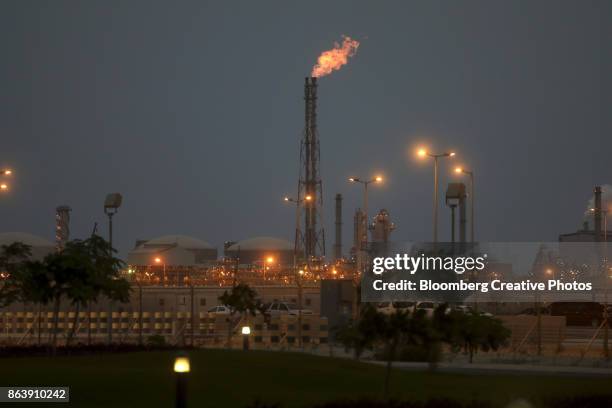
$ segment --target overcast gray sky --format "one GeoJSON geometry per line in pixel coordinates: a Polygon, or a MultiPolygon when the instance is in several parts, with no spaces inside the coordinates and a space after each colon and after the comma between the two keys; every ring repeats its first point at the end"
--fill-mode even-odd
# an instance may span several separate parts
{"type": "MultiPolygon", "coordinates": [[[[371,190],[370,209],[387,208],[398,227],[394,240],[431,239],[432,168],[412,159],[412,149],[422,140],[439,150],[456,149],[456,162],[474,168],[477,186],[477,239],[504,241],[556,240],[558,233],[573,231],[579,224],[594,184],[612,183],[611,57],[612,3],[605,1],[440,1],[397,2],[177,1],[19,1],[3,1],[0,6],[0,126],[1,138],[0,163],[15,168],[11,191],[0,198],[0,231],[25,231],[53,239],[55,206],[66,203],[72,207],[72,237],[88,236],[95,221],[105,222],[102,205],[106,192],[122,192],[125,201],[116,218],[116,244],[124,254],[137,239],[173,233],[193,235],[220,246],[222,242],[264,234],[292,238],[294,212],[281,201],[283,195],[296,193],[299,143],[303,128],[303,80],[320,54],[346,33],[362,42],[358,52],[344,69],[320,80],[318,113],[328,246],[333,240],[333,196],[339,192],[345,195],[345,243],[351,239],[352,211],[360,204],[361,190],[345,181],[350,174],[364,177],[380,170],[389,181],[371,190]]],[[[441,209],[441,237],[448,236],[448,210],[441,209]]],[[[442,186],[452,179],[450,162],[442,166],[442,186]]]]}

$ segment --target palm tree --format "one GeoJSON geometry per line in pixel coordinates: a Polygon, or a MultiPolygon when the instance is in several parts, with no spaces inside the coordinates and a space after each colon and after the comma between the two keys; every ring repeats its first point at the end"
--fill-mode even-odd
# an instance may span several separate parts
{"type": "Polygon", "coordinates": [[[66,293],[67,297],[75,308],[75,315],[71,330],[68,335],[66,344],[68,345],[76,332],[80,309],[91,302],[96,302],[101,294],[114,301],[125,302],[129,300],[130,287],[128,282],[119,275],[121,269],[124,265],[122,261],[114,257],[109,243],[97,235],[92,235],[89,239],[82,241],[76,240],[69,243],[64,249],[65,255],[81,262],[82,267],[79,273],[75,274],[66,293]]]}
{"type": "Polygon", "coordinates": [[[402,337],[409,330],[411,323],[410,312],[398,310],[393,313],[384,316],[383,323],[383,327],[379,335],[385,346],[385,355],[387,360],[384,387],[384,398],[388,398],[390,377],[391,375],[392,363],[397,353],[398,346],[402,337]]]}

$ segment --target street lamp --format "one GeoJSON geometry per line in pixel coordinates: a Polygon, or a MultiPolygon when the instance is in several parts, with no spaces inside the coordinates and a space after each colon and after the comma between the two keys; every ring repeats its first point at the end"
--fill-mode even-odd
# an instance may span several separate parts
{"type": "Polygon", "coordinates": [[[447,152],[436,154],[430,152],[423,148],[419,148],[417,151],[417,157],[422,158],[430,157],[434,159],[434,181],[433,214],[433,242],[436,243],[437,241],[438,209],[438,160],[441,158],[455,157],[455,152],[447,152]]]}
{"type": "Polygon", "coordinates": [[[173,370],[176,375],[176,397],[175,408],[187,408],[187,376],[190,372],[190,360],[185,356],[175,358],[173,370]]]}
{"type": "MultiPolygon", "coordinates": [[[[376,176],[369,180],[362,180],[356,177],[351,177],[347,180],[352,183],[358,183],[364,185],[363,204],[364,221],[358,224],[359,230],[363,229],[359,235],[359,247],[357,253],[357,271],[361,274],[365,274],[365,268],[368,263],[367,257],[368,243],[368,231],[367,231],[369,219],[368,214],[368,186],[372,183],[381,183],[384,179],[380,176],[376,176]]],[[[357,279],[358,275],[356,272],[353,276],[353,281],[355,293],[353,295],[352,310],[353,320],[357,319],[359,315],[358,306],[358,284],[357,279]]]]}
{"type": "Polygon", "coordinates": [[[294,245],[294,270],[297,266],[297,257],[300,250],[301,231],[300,226],[300,210],[303,203],[312,201],[312,195],[307,195],[300,199],[295,199],[286,195],[283,200],[288,203],[294,203],[296,206],[295,232],[294,245]]]}
{"type": "Polygon", "coordinates": [[[312,202],[312,195],[305,195],[304,198],[296,200],[288,196],[284,197],[284,201],[294,203],[296,206],[296,213],[295,236],[294,247],[293,264],[293,268],[295,275],[295,279],[298,291],[298,322],[299,344],[301,347],[301,326],[302,316],[301,312],[303,300],[303,291],[301,278],[303,274],[303,270],[298,271],[297,260],[301,248],[300,245],[301,238],[300,221],[300,213],[301,205],[305,202],[312,202]]]}
{"type": "Polygon", "coordinates": [[[0,186],[0,190],[6,191],[6,189],[7,191],[9,187],[8,186],[6,183],[1,183],[0,186]]]}
{"type": "MultiPolygon", "coordinates": [[[[359,272],[363,272],[363,269],[367,263],[363,256],[367,249],[367,243],[368,239],[367,235],[368,215],[368,188],[369,184],[374,183],[381,183],[384,179],[380,176],[376,176],[369,180],[363,180],[359,178],[355,177],[351,177],[347,180],[352,183],[358,183],[364,185],[363,204],[363,210],[365,221],[365,231],[362,231],[360,235],[360,246],[357,259],[358,263],[357,268],[359,272]]],[[[363,223],[360,223],[361,228],[363,223]]]]}
{"type": "MultiPolygon", "coordinates": [[[[112,217],[117,213],[118,209],[121,205],[122,201],[122,196],[118,193],[111,193],[106,196],[104,204],[104,213],[108,216],[109,220],[109,256],[113,257],[113,228],[112,217]]],[[[109,311],[107,319],[108,332],[107,335],[107,343],[110,345],[112,341],[112,322],[113,322],[112,318],[113,302],[109,298],[109,311]]]]}
{"type": "Polygon", "coordinates": [[[249,336],[251,332],[251,330],[249,326],[244,326],[241,328],[241,332],[243,337],[243,351],[248,351],[249,349],[249,336]]]}
{"type": "Polygon", "coordinates": [[[474,216],[474,203],[475,199],[474,192],[474,175],[473,171],[469,171],[461,167],[456,167],[455,172],[459,174],[467,174],[470,179],[470,213],[471,232],[470,230],[471,236],[471,241],[472,245],[475,241],[475,237],[474,224],[475,223],[474,216]]]}

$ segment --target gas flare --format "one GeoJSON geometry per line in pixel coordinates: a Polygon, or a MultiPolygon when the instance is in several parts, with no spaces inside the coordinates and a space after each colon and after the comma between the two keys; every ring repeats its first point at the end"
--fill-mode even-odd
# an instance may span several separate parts
{"type": "Polygon", "coordinates": [[[325,51],[318,57],[317,64],[313,67],[311,75],[313,77],[320,77],[328,75],[335,70],[339,70],[343,65],[347,64],[349,58],[355,55],[360,44],[359,41],[355,40],[350,37],[343,35],[343,40],[342,45],[335,41],[333,49],[325,51]]]}

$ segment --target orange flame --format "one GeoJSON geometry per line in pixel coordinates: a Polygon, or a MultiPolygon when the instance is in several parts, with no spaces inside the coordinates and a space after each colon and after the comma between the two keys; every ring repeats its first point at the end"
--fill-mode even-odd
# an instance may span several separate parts
{"type": "Polygon", "coordinates": [[[358,41],[343,35],[343,41],[341,46],[338,42],[334,42],[334,48],[323,52],[318,58],[317,64],[313,67],[311,75],[313,77],[321,77],[329,74],[335,70],[339,70],[344,65],[348,63],[348,58],[355,55],[360,44],[358,41]]]}

